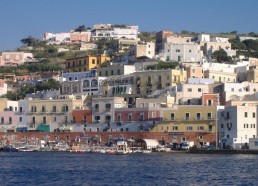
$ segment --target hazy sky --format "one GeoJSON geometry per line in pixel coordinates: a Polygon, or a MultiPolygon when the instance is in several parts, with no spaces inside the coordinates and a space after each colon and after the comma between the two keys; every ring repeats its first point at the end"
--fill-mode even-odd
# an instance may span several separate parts
{"type": "Polygon", "coordinates": [[[35,0],[1,0],[0,9],[0,51],[15,49],[21,45],[20,40],[30,35],[37,38],[41,38],[44,32],[66,32],[78,26],[83,24],[87,27],[91,27],[95,24],[100,23],[125,24],[138,25],[140,31],[158,31],[167,29],[177,31],[186,30],[200,32],[209,32],[211,33],[237,31],[240,33],[258,32],[258,0],[126,0],[35,0]]]}

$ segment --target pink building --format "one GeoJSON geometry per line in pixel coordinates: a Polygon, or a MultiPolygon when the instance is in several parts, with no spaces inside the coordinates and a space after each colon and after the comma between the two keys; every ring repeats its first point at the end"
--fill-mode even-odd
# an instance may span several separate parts
{"type": "Polygon", "coordinates": [[[115,121],[118,122],[123,122],[140,121],[160,121],[160,110],[156,108],[125,108],[121,109],[117,109],[115,112],[115,121]]]}
{"type": "Polygon", "coordinates": [[[189,65],[191,66],[187,66],[186,69],[187,74],[187,78],[202,78],[204,77],[203,72],[203,68],[200,66],[195,66],[189,65]]]}
{"type": "Polygon", "coordinates": [[[91,32],[74,32],[70,34],[70,41],[74,43],[87,42],[91,41],[90,40],[91,34],[91,32]]]}
{"type": "Polygon", "coordinates": [[[15,131],[18,124],[18,115],[13,111],[3,111],[5,112],[0,112],[0,131],[2,132],[11,131],[15,131]]]}
{"type": "Polygon", "coordinates": [[[31,61],[32,58],[33,60],[33,55],[32,53],[18,52],[2,52],[2,58],[0,62],[0,65],[3,66],[16,66],[21,65],[25,62],[27,61],[31,61]]]}

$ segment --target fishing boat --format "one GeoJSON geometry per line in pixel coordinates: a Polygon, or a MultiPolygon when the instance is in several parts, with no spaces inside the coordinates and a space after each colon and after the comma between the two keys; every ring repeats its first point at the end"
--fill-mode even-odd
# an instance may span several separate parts
{"type": "Polygon", "coordinates": [[[130,147],[129,149],[128,145],[126,141],[118,141],[117,144],[117,149],[116,154],[119,155],[123,155],[131,153],[130,152],[130,147]]]}

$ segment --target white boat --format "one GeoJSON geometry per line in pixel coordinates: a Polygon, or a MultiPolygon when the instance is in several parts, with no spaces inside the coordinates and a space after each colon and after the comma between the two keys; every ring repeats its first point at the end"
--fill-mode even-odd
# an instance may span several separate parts
{"type": "Polygon", "coordinates": [[[117,149],[116,154],[120,155],[129,154],[130,152],[130,147],[129,149],[128,145],[126,141],[118,141],[117,144],[117,149]]]}
{"type": "Polygon", "coordinates": [[[146,153],[144,154],[148,153],[152,153],[152,150],[150,149],[146,149],[142,151],[144,152],[142,153],[146,153]]]}

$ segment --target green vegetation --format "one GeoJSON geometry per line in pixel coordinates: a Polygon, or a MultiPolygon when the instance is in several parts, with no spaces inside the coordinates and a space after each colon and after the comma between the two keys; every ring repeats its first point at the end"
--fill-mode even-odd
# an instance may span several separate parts
{"type": "MultiPolygon", "coordinates": [[[[241,42],[238,37],[234,39],[230,39],[229,41],[232,45],[232,49],[236,49],[237,51],[237,55],[245,55],[247,57],[254,57],[258,58],[258,40],[245,40],[241,42]]],[[[256,34],[254,33],[250,35],[252,37],[256,34]]]]}
{"type": "Polygon", "coordinates": [[[33,38],[32,36],[28,36],[27,38],[24,38],[20,40],[21,43],[27,46],[44,46],[45,44],[45,42],[38,39],[33,38]]]}
{"type": "Polygon", "coordinates": [[[155,43],[156,37],[156,33],[154,32],[141,32],[139,35],[140,40],[146,42],[154,41],[155,43]]]}
{"type": "Polygon", "coordinates": [[[7,98],[9,100],[16,100],[25,99],[23,98],[27,95],[26,94],[35,92],[45,90],[55,89],[59,89],[61,86],[59,82],[53,79],[49,79],[47,82],[43,82],[36,85],[37,86],[31,85],[26,85],[20,88],[15,92],[8,91],[6,95],[0,96],[3,98],[7,98]]]}
{"type": "Polygon", "coordinates": [[[177,62],[167,62],[159,61],[158,64],[152,65],[150,65],[146,66],[146,70],[155,70],[170,69],[174,69],[180,64],[177,62]]]}
{"type": "Polygon", "coordinates": [[[42,60],[41,63],[25,64],[19,66],[13,67],[4,67],[0,68],[0,73],[12,73],[16,75],[16,76],[20,76],[28,74],[37,72],[40,73],[50,71],[58,71],[62,70],[62,67],[58,64],[51,63],[46,59],[44,60],[42,60]]]}
{"type": "Polygon", "coordinates": [[[86,28],[85,25],[82,25],[80,26],[79,26],[73,31],[78,32],[83,32],[88,30],[86,28]]]}
{"type": "Polygon", "coordinates": [[[222,49],[215,51],[212,55],[211,57],[221,63],[223,62],[232,63],[232,59],[231,57],[227,55],[226,51],[222,49]]]}

